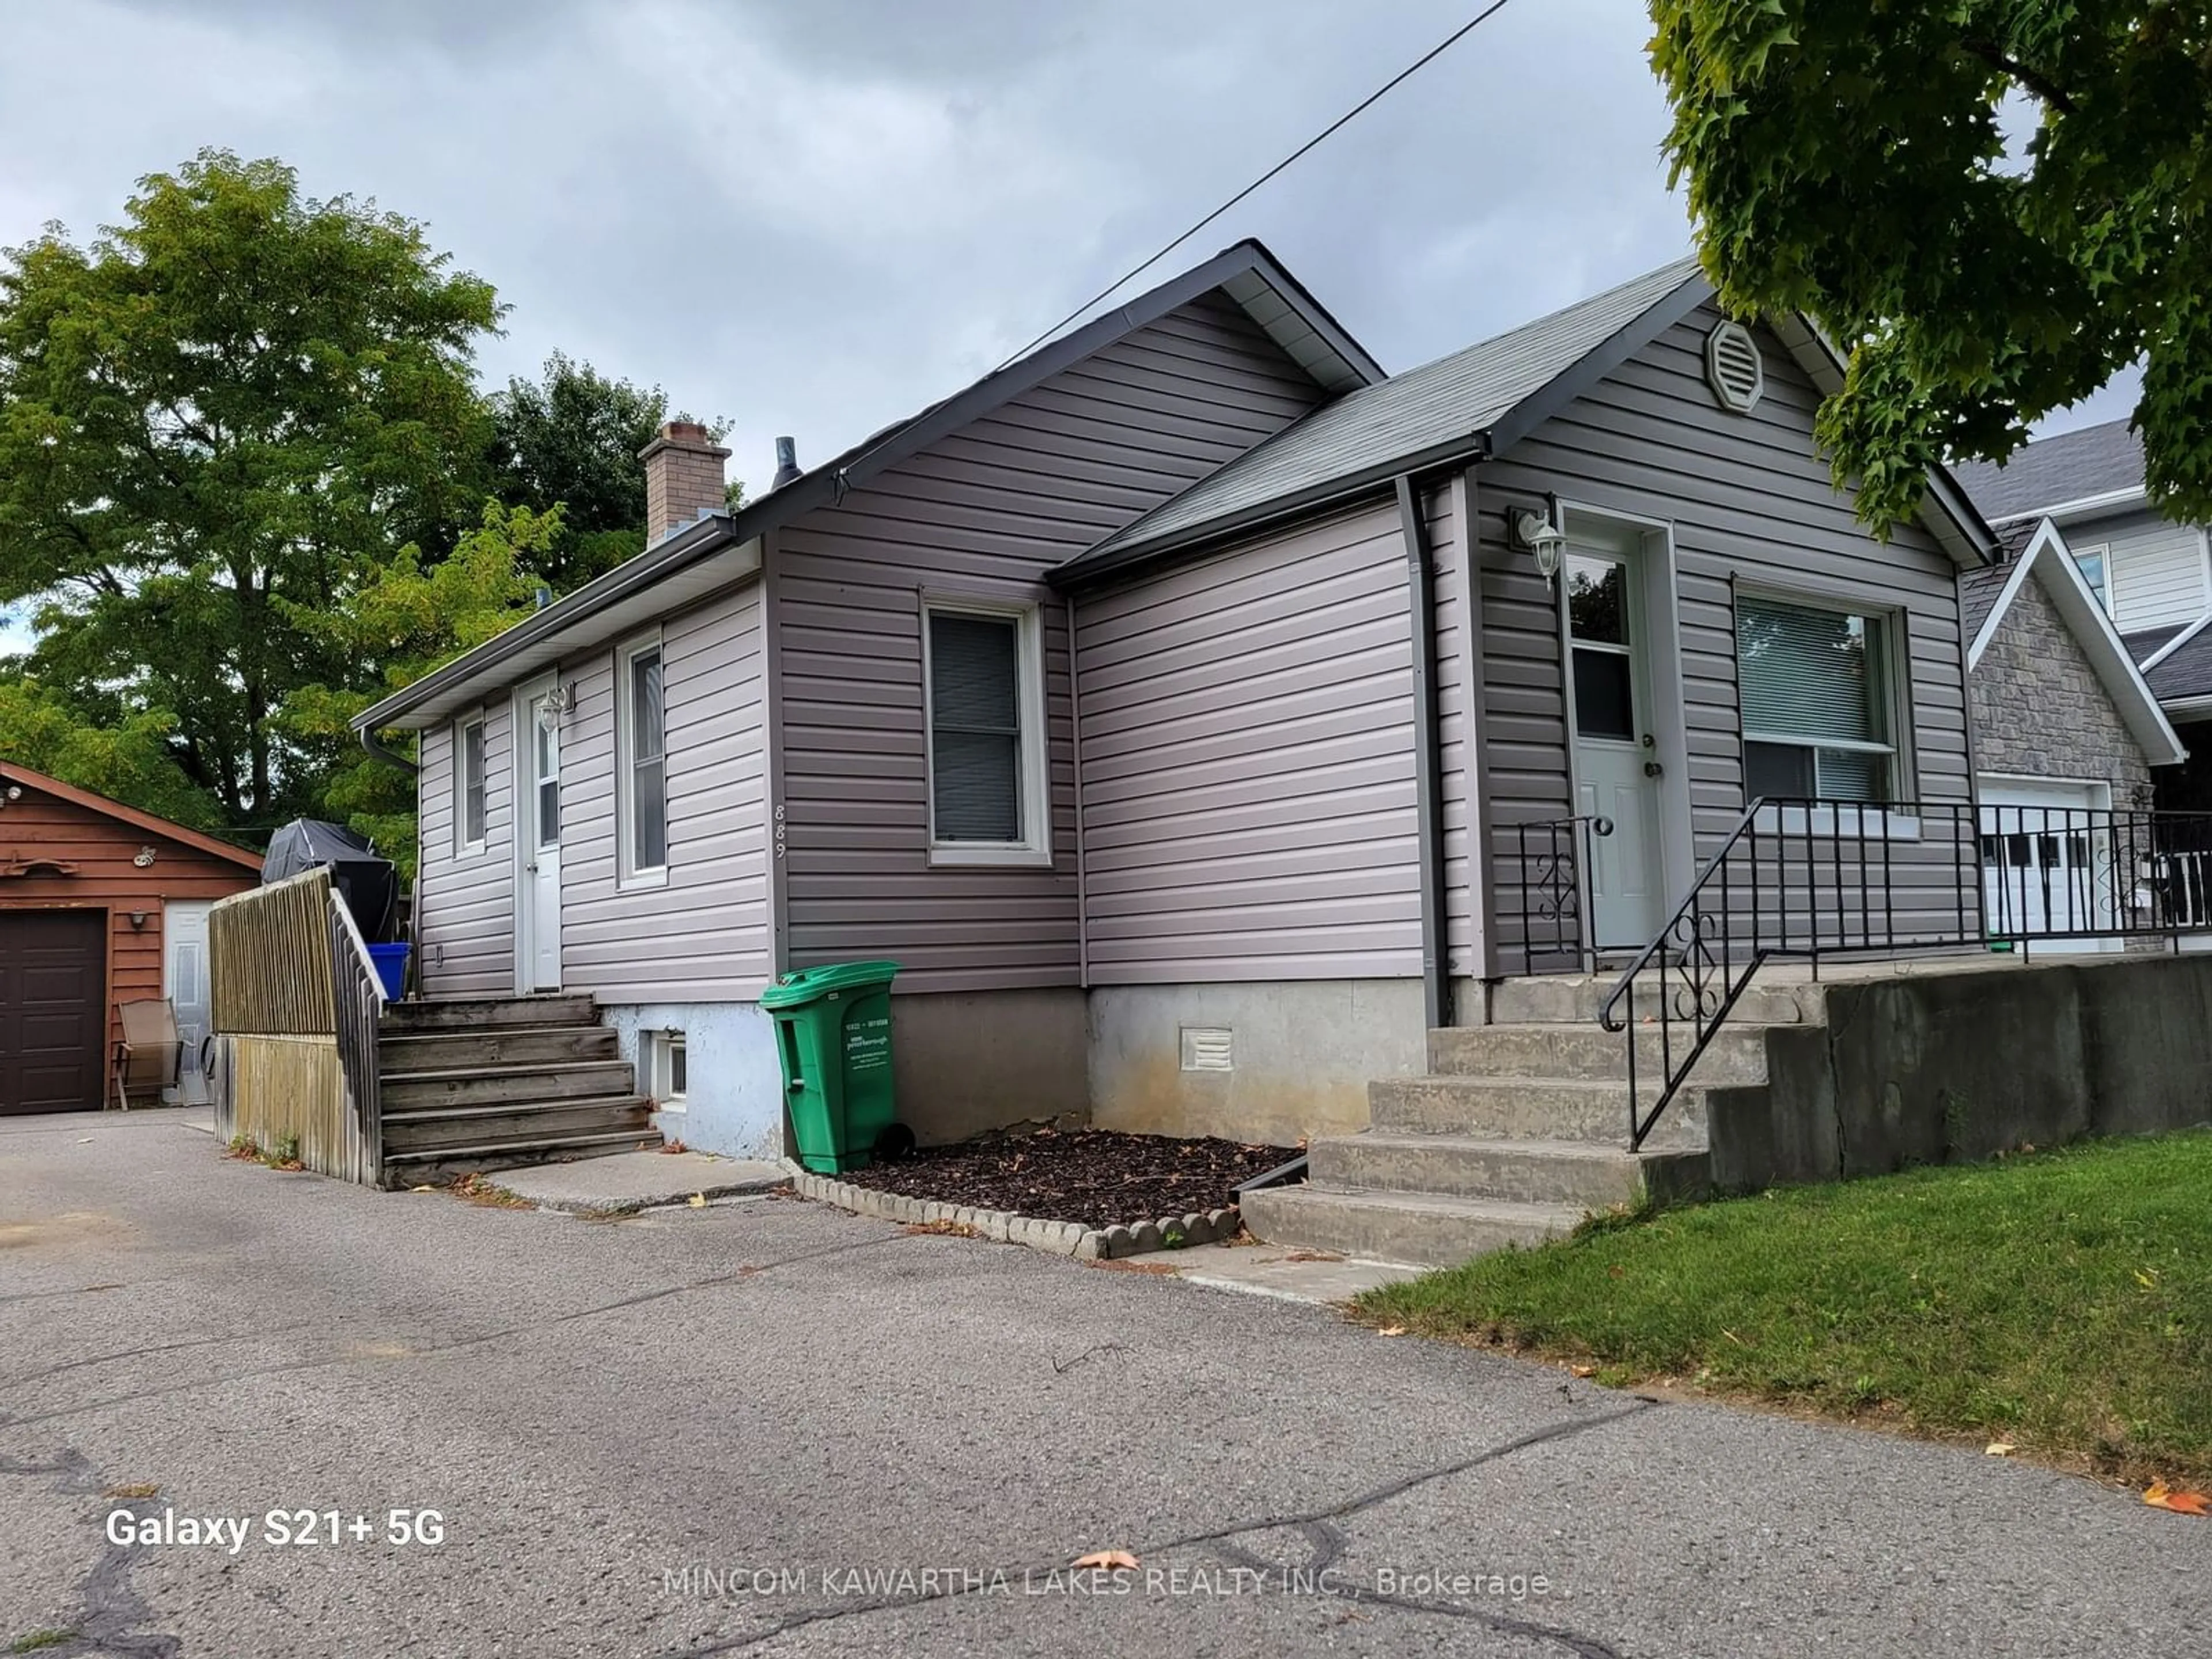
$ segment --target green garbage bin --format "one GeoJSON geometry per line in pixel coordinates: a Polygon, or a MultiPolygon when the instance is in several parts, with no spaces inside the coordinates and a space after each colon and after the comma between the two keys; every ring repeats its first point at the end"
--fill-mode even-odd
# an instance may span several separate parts
{"type": "Polygon", "coordinates": [[[761,1006],[775,1020],[786,1097],[801,1164],[815,1173],[838,1173],[867,1165],[896,1116],[891,1057],[890,988],[900,965],[890,962],[864,962],[817,967],[785,974],[762,994],[761,1006]]]}

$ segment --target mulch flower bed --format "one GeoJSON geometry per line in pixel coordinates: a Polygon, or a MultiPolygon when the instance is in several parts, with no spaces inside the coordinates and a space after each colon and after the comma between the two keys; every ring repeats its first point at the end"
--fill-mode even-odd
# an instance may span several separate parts
{"type": "Polygon", "coordinates": [[[915,1150],[896,1163],[878,1164],[836,1178],[876,1191],[1104,1228],[1147,1218],[1234,1206],[1236,1186],[1297,1156],[1294,1150],[1209,1138],[1182,1139],[1096,1130],[1039,1131],[1026,1135],[994,1137],[949,1146],[915,1150]]]}

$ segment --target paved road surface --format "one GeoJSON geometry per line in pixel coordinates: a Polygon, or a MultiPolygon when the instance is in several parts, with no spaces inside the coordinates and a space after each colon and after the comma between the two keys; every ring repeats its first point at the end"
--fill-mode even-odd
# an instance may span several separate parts
{"type": "Polygon", "coordinates": [[[173,1115],[0,1121],[0,1649],[39,1628],[79,1632],[52,1652],[161,1656],[1146,1655],[2174,1655],[2212,1644],[2212,1528],[2076,1480],[1954,1449],[1602,1392],[1550,1370],[1353,1328],[1321,1310],[898,1229],[784,1200],[751,1200],[615,1223],[473,1207],[441,1194],[380,1194],[231,1163],[173,1115]],[[246,1521],[244,1543],[110,1543],[109,1516],[246,1521]],[[354,1518],[436,1510],[442,1543],[350,1538],[354,1518]],[[338,1543],[271,1544],[270,1510],[337,1511],[338,1543]],[[1127,1548],[1139,1570],[1074,1582],[1054,1573],[1087,1550],[1127,1548]]]}

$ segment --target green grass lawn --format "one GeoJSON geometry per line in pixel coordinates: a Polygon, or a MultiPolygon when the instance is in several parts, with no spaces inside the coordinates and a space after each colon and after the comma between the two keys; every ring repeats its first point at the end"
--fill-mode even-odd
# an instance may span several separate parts
{"type": "Polygon", "coordinates": [[[1596,1364],[1599,1380],[1618,1384],[1657,1378],[1936,1433],[2008,1440],[2028,1454],[2136,1478],[2212,1475],[2212,1132],[2096,1143],[1983,1165],[1936,1168],[1592,1223],[1569,1240],[1492,1255],[1362,1297],[1361,1317],[1431,1336],[1498,1344],[1596,1364]]]}

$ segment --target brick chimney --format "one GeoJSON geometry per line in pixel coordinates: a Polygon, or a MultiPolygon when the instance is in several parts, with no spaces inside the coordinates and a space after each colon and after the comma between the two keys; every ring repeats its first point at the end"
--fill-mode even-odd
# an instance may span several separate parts
{"type": "Polygon", "coordinates": [[[648,547],[694,522],[702,512],[723,508],[726,503],[726,484],[723,464],[731,452],[713,443],[704,426],[690,421],[670,421],[663,425],[658,437],[640,453],[646,470],[647,503],[647,544],[648,547]]]}

